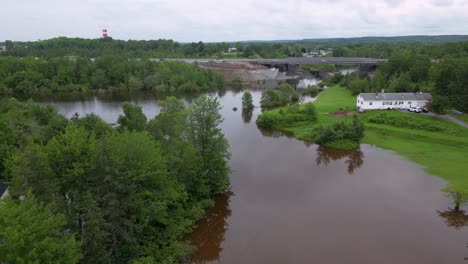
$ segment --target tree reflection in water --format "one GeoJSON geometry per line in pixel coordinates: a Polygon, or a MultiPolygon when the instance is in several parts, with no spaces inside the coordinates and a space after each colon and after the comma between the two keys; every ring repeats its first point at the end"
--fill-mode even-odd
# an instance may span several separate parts
{"type": "Polygon", "coordinates": [[[316,161],[317,165],[324,164],[326,167],[331,161],[340,160],[346,158],[346,162],[348,166],[348,173],[351,174],[358,168],[362,166],[364,161],[364,155],[360,149],[356,150],[346,151],[332,149],[321,146],[318,146],[316,152],[317,150],[317,154],[316,161]]]}
{"type": "Polygon", "coordinates": [[[215,261],[219,261],[220,255],[222,251],[221,245],[225,238],[225,233],[228,229],[227,218],[231,216],[231,210],[229,206],[230,199],[233,193],[229,191],[216,197],[216,202],[215,207],[211,208],[206,211],[206,218],[200,221],[197,227],[194,231],[188,238],[197,248],[197,253],[193,256],[192,261],[194,263],[203,263],[215,261]]]}
{"type": "Polygon", "coordinates": [[[451,208],[447,208],[450,210],[442,211],[437,210],[437,214],[444,219],[445,224],[449,227],[451,227],[457,230],[459,230],[468,224],[468,216],[464,210],[456,210],[451,208]]]}
{"type": "Polygon", "coordinates": [[[279,131],[275,129],[267,129],[258,127],[258,128],[262,135],[266,137],[270,137],[277,138],[285,136],[286,137],[290,138],[294,138],[294,134],[292,133],[285,132],[279,131]]]}
{"type": "Polygon", "coordinates": [[[245,124],[246,123],[250,123],[252,118],[253,112],[253,111],[246,110],[242,110],[242,118],[245,124]]]}

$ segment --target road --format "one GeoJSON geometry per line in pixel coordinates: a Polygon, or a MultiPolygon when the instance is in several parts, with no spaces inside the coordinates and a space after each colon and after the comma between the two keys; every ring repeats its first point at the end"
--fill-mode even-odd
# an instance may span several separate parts
{"type": "Polygon", "coordinates": [[[325,64],[348,65],[375,65],[385,63],[389,61],[386,59],[363,58],[361,57],[289,57],[291,58],[279,59],[224,59],[220,60],[210,59],[196,59],[184,58],[186,59],[173,58],[161,59],[153,58],[150,60],[157,61],[163,60],[166,61],[176,61],[190,63],[198,62],[199,63],[206,63],[210,61],[214,61],[237,62],[249,62],[253,63],[274,65],[277,64],[293,64],[297,65],[304,64],[325,64]]]}
{"type": "Polygon", "coordinates": [[[448,115],[437,115],[431,112],[427,113],[422,113],[420,114],[432,116],[439,118],[445,119],[457,124],[466,128],[468,128],[468,124],[460,120],[459,120],[452,116],[448,115]]]}

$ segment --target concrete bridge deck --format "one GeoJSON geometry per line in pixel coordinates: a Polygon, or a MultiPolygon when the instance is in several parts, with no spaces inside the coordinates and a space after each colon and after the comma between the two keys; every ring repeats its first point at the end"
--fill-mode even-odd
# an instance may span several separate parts
{"type": "Polygon", "coordinates": [[[372,58],[352,57],[289,57],[291,58],[277,59],[223,59],[219,60],[211,59],[180,59],[176,58],[160,59],[150,59],[156,61],[162,60],[163,61],[177,61],[189,63],[193,63],[195,62],[202,63],[206,63],[212,61],[235,62],[247,62],[260,64],[265,65],[291,65],[314,64],[324,64],[347,65],[376,65],[386,63],[389,61],[386,59],[376,59],[372,58]]]}

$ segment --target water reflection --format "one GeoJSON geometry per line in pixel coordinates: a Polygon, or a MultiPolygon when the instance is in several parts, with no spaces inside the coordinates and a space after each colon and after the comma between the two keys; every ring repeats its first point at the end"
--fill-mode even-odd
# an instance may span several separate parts
{"type": "Polygon", "coordinates": [[[253,111],[246,110],[242,110],[242,118],[245,124],[246,123],[250,123],[252,119],[253,113],[253,111]]]}
{"type": "Polygon", "coordinates": [[[468,216],[464,210],[458,210],[451,208],[447,208],[449,209],[445,211],[441,211],[437,210],[437,214],[444,219],[445,224],[449,227],[459,230],[465,226],[468,225],[468,216]]]}
{"type": "Polygon", "coordinates": [[[292,133],[285,132],[274,129],[267,129],[258,127],[258,128],[262,135],[266,137],[270,137],[277,138],[285,136],[285,137],[292,138],[294,137],[294,134],[292,133]]]}
{"type": "Polygon", "coordinates": [[[230,190],[215,199],[216,202],[215,207],[211,208],[206,211],[206,217],[198,223],[198,226],[192,234],[187,238],[195,245],[197,245],[197,254],[193,256],[192,261],[194,263],[202,263],[216,261],[220,261],[220,254],[223,250],[221,246],[222,243],[225,239],[225,233],[228,228],[227,220],[231,215],[231,210],[229,205],[230,199],[233,194],[230,190]]]}
{"type": "Polygon", "coordinates": [[[318,146],[316,150],[317,155],[316,160],[317,165],[324,164],[326,167],[331,161],[340,160],[346,158],[346,162],[348,166],[347,168],[349,174],[353,174],[355,170],[363,165],[364,159],[364,155],[360,149],[350,151],[346,151],[336,150],[328,148],[322,146],[318,146]]]}

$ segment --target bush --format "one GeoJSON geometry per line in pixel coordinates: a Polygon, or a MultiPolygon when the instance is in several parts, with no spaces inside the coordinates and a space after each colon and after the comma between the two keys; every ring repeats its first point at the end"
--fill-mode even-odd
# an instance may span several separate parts
{"type": "Polygon", "coordinates": [[[231,87],[235,89],[241,89],[243,85],[244,81],[245,80],[241,77],[237,75],[230,81],[230,83],[231,87]]]}
{"type": "Polygon", "coordinates": [[[317,128],[317,135],[315,141],[318,144],[340,149],[344,149],[346,147],[351,147],[350,149],[356,148],[359,144],[360,140],[364,137],[364,125],[355,115],[351,123],[345,121],[341,122],[334,123],[326,127],[321,126],[317,128]],[[350,143],[354,142],[354,144],[350,143]]]}
{"type": "Polygon", "coordinates": [[[299,95],[291,85],[287,83],[283,83],[279,86],[279,90],[283,97],[287,97],[289,101],[298,101],[299,99],[299,95]]]}
{"type": "Polygon", "coordinates": [[[281,106],[287,104],[288,102],[287,98],[282,97],[282,96],[279,91],[270,89],[268,89],[262,92],[261,101],[260,100],[261,107],[267,107],[265,108],[281,106]]]}
{"type": "Polygon", "coordinates": [[[273,128],[275,123],[275,122],[274,118],[270,115],[264,114],[260,114],[262,115],[259,115],[256,121],[256,123],[259,127],[266,128],[273,128]]]}
{"type": "Polygon", "coordinates": [[[443,131],[444,127],[437,123],[427,120],[416,118],[414,117],[410,118],[410,116],[406,117],[398,116],[393,116],[388,113],[379,113],[379,114],[369,117],[366,121],[371,123],[388,125],[397,127],[415,129],[428,131],[433,132],[443,131]]]}
{"type": "Polygon", "coordinates": [[[311,85],[313,86],[308,86],[307,89],[306,89],[301,93],[304,95],[308,95],[312,97],[316,97],[317,96],[319,92],[319,88],[315,85],[311,85]]]}
{"type": "Polygon", "coordinates": [[[317,113],[313,103],[309,103],[305,104],[299,105],[294,105],[266,112],[258,116],[256,123],[259,127],[266,128],[278,128],[290,126],[295,123],[300,122],[315,122],[317,119],[317,113]]]}
{"type": "Polygon", "coordinates": [[[268,108],[282,106],[292,102],[299,101],[299,95],[292,86],[286,83],[282,83],[277,90],[269,89],[262,92],[261,102],[260,100],[261,107],[265,107],[268,108]]]}

